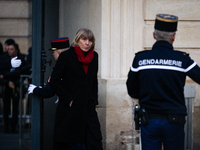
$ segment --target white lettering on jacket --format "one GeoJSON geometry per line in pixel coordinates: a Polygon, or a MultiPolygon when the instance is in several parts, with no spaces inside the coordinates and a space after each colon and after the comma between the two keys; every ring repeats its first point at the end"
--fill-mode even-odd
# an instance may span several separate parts
{"type": "Polygon", "coordinates": [[[166,65],[173,66],[182,67],[182,61],[173,60],[167,59],[142,59],[144,60],[140,60],[138,63],[139,66],[152,65],[166,65]]]}

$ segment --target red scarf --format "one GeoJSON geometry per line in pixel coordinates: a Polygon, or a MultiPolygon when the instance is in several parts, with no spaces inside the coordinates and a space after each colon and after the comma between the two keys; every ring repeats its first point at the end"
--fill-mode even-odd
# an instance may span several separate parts
{"type": "Polygon", "coordinates": [[[83,52],[76,44],[74,48],[76,53],[78,57],[78,59],[82,64],[84,70],[86,74],[87,74],[89,63],[92,61],[93,57],[93,49],[90,49],[87,55],[85,56],[84,52],[83,52]]]}

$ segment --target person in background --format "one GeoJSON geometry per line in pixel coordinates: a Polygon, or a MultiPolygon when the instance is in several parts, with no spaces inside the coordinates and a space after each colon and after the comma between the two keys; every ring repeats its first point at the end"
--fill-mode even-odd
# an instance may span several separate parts
{"type": "Polygon", "coordinates": [[[17,56],[15,57],[10,60],[4,61],[0,61],[0,71],[3,70],[9,69],[12,68],[16,68],[20,66],[22,62],[21,61],[20,59],[17,59],[17,56]]]}
{"type": "MultiPolygon", "coordinates": [[[[31,73],[31,58],[30,60],[32,53],[31,54],[32,48],[30,47],[26,56],[26,58],[25,62],[23,66],[19,68],[14,70],[8,74],[4,75],[5,76],[0,76],[0,80],[2,78],[6,79],[9,78],[17,78],[15,77],[19,78],[21,74],[22,76],[22,74],[25,75],[30,75],[31,73]]],[[[13,61],[14,65],[17,66],[17,62],[15,61],[20,61],[20,59],[16,59],[18,60],[13,61]]],[[[24,60],[25,59],[25,55],[20,54],[22,59],[22,56],[24,60]]],[[[17,58],[12,58],[15,59],[17,58]]],[[[17,67],[12,67],[15,68],[17,67]]],[[[1,68],[1,64],[0,66],[1,68]]]]}
{"type": "MultiPolygon", "coordinates": [[[[62,38],[52,39],[51,42],[51,46],[52,48],[48,50],[52,50],[54,58],[57,61],[58,58],[61,53],[69,49],[70,48],[69,39],[68,37],[64,37],[62,38]]],[[[49,98],[54,96],[55,94],[55,93],[52,89],[49,84],[51,76],[50,78],[49,76],[48,81],[45,87],[37,86],[33,84],[30,84],[28,88],[28,94],[33,94],[43,98],[49,98]]],[[[69,145],[69,149],[67,150],[81,150],[81,148],[85,148],[85,146],[78,143],[74,143],[69,145]]],[[[54,103],[58,103],[59,99],[56,99],[58,100],[54,103]]]]}
{"type": "Polygon", "coordinates": [[[95,38],[92,31],[88,29],[82,28],[76,33],[76,35],[71,45],[70,49],[60,54],[52,73],[50,83],[51,87],[59,98],[58,105],[56,111],[55,119],[54,136],[54,150],[64,150],[69,149],[70,144],[77,143],[84,144],[87,150],[102,150],[102,137],[100,128],[100,124],[98,118],[96,110],[96,105],[98,105],[98,83],[97,79],[98,65],[98,54],[94,51],[95,45],[95,38]]]}
{"type": "Polygon", "coordinates": [[[3,52],[3,46],[1,42],[0,43],[0,57],[3,52]]]}
{"type": "Polygon", "coordinates": [[[153,36],[156,41],[151,50],[142,51],[137,53],[134,59],[130,70],[128,74],[127,84],[128,94],[133,98],[139,99],[140,108],[141,124],[141,133],[142,149],[155,150],[161,150],[163,145],[165,150],[184,150],[184,131],[185,117],[187,113],[184,96],[184,88],[186,76],[188,76],[200,85],[200,69],[198,65],[191,59],[187,53],[179,51],[174,50],[173,45],[175,39],[177,28],[178,21],[178,17],[173,15],[163,14],[157,14],[156,16],[153,36]]]}
{"type": "Polygon", "coordinates": [[[15,43],[15,40],[13,39],[7,39],[4,44],[4,52],[8,52],[9,47],[10,45],[15,43]]]}
{"type": "Polygon", "coordinates": [[[26,57],[26,66],[22,68],[21,72],[23,73],[21,74],[26,74],[30,75],[31,74],[32,62],[32,47],[33,46],[29,47],[26,57]]]}
{"type": "Polygon", "coordinates": [[[0,74],[4,74],[4,70],[9,69],[10,69],[11,65],[10,62],[10,58],[8,54],[8,46],[15,43],[16,42],[12,39],[7,39],[4,43],[4,51],[1,53],[0,58],[0,62],[2,62],[0,66],[1,70],[0,68],[1,71],[0,74]]]}
{"type": "MultiPolygon", "coordinates": [[[[53,47],[49,50],[52,50],[53,54],[55,60],[57,60],[60,54],[65,51],[69,49],[70,45],[69,42],[69,38],[67,37],[65,37],[63,38],[52,39],[51,42],[51,47],[53,47]]],[[[47,81],[47,82],[46,86],[42,88],[41,86],[37,86],[33,84],[30,84],[28,88],[28,94],[34,93],[32,94],[39,96],[43,98],[49,98],[54,96],[55,94],[55,93],[52,89],[49,84],[50,80],[51,77],[49,77],[47,81]]]]}
{"type": "Polygon", "coordinates": [[[8,60],[9,59],[8,50],[9,45],[16,43],[15,42],[15,40],[11,39],[7,39],[4,43],[4,50],[2,54],[0,56],[0,60],[8,60]]]}
{"type": "Polygon", "coordinates": [[[5,133],[10,133],[10,128],[11,126],[11,132],[13,133],[17,133],[17,126],[18,114],[19,96],[19,76],[12,77],[12,78],[8,75],[11,73],[15,70],[19,69],[25,65],[24,55],[21,54],[19,48],[18,44],[14,43],[8,46],[8,51],[9,59],[11,59],[17,57],[21,60],[22,63],[20,67],[16,68],[12,68],[5,71],[3,75],[4,83],[5,87],[3,99],[3,115],[4,119],[5,133]],[[10,107],[11,97],[13,102],[12,120],[11,125],[9,124],[9,120],[8,116],[10,111],[10,107]]]}

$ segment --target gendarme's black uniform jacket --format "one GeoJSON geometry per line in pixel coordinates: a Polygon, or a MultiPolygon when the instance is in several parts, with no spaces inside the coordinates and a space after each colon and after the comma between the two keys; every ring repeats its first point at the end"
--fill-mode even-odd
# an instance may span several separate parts
{"type": "Polygon", "coordinates": [[[99,122],[95,108],[98,103],[97,97],[98,87],[97,79],[98,63],[98,54],[94,51],[93,58],[89,65],[87,75],[86,75],[81,63],[78,60],[77,54],[75,52],[72,46],[70,49],[60,54],[52,73],[50,82],[50,86],[59,98],[58,106],[57,107],[55,119],[54,140],[58,142],[62,142],[67,143],[65,142],[78,143],[84,143],[85,139],[86,127],[88,126],[97,140],[101,140],[102,138],[100,130],[100,126],[99,122]],[[73,102],[71,107],[68,106],[72,100],[73,102]]]}
{"type": "Polygon", "coordinates": [[[152,50],[144,51],[137,54],[136,55],[128,75],[127,84],[128,93],[131,97],[139,99],[140,106],[146,108],[147,112],[155,113],[176,114],[187,115],[184,97],[184,88],[186,76],[188,76],[200,85],[200,69],[194,61],[190,58],[188,54],[178,51],[173,50],[173,46],[169,43],[164,41],[157,41],[153,46],[152,50]]]}
{"type": "Polygon", "coordinates": [[[49,98],[54,96],[55,94],[55,93],[52,89],[49,84],[50,80],[50,76],[48,79],[48,81],[45,87],[39,88],[41,87],[37,87],[33,90],[33,94],[34,94],[43,98],[49,98]]]}

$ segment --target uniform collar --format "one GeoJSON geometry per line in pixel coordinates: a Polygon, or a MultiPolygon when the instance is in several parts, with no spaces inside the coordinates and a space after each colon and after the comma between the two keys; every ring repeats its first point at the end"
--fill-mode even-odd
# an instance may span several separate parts
{"type": "Polygon", "coordinates": [[[158,41],[153,45],[152,49],[154,49],[160,47],[165,47],[169,49],[173,50],[173,48],[172,44],[168,43],[170,42],[164,41],[158,41]]]}

